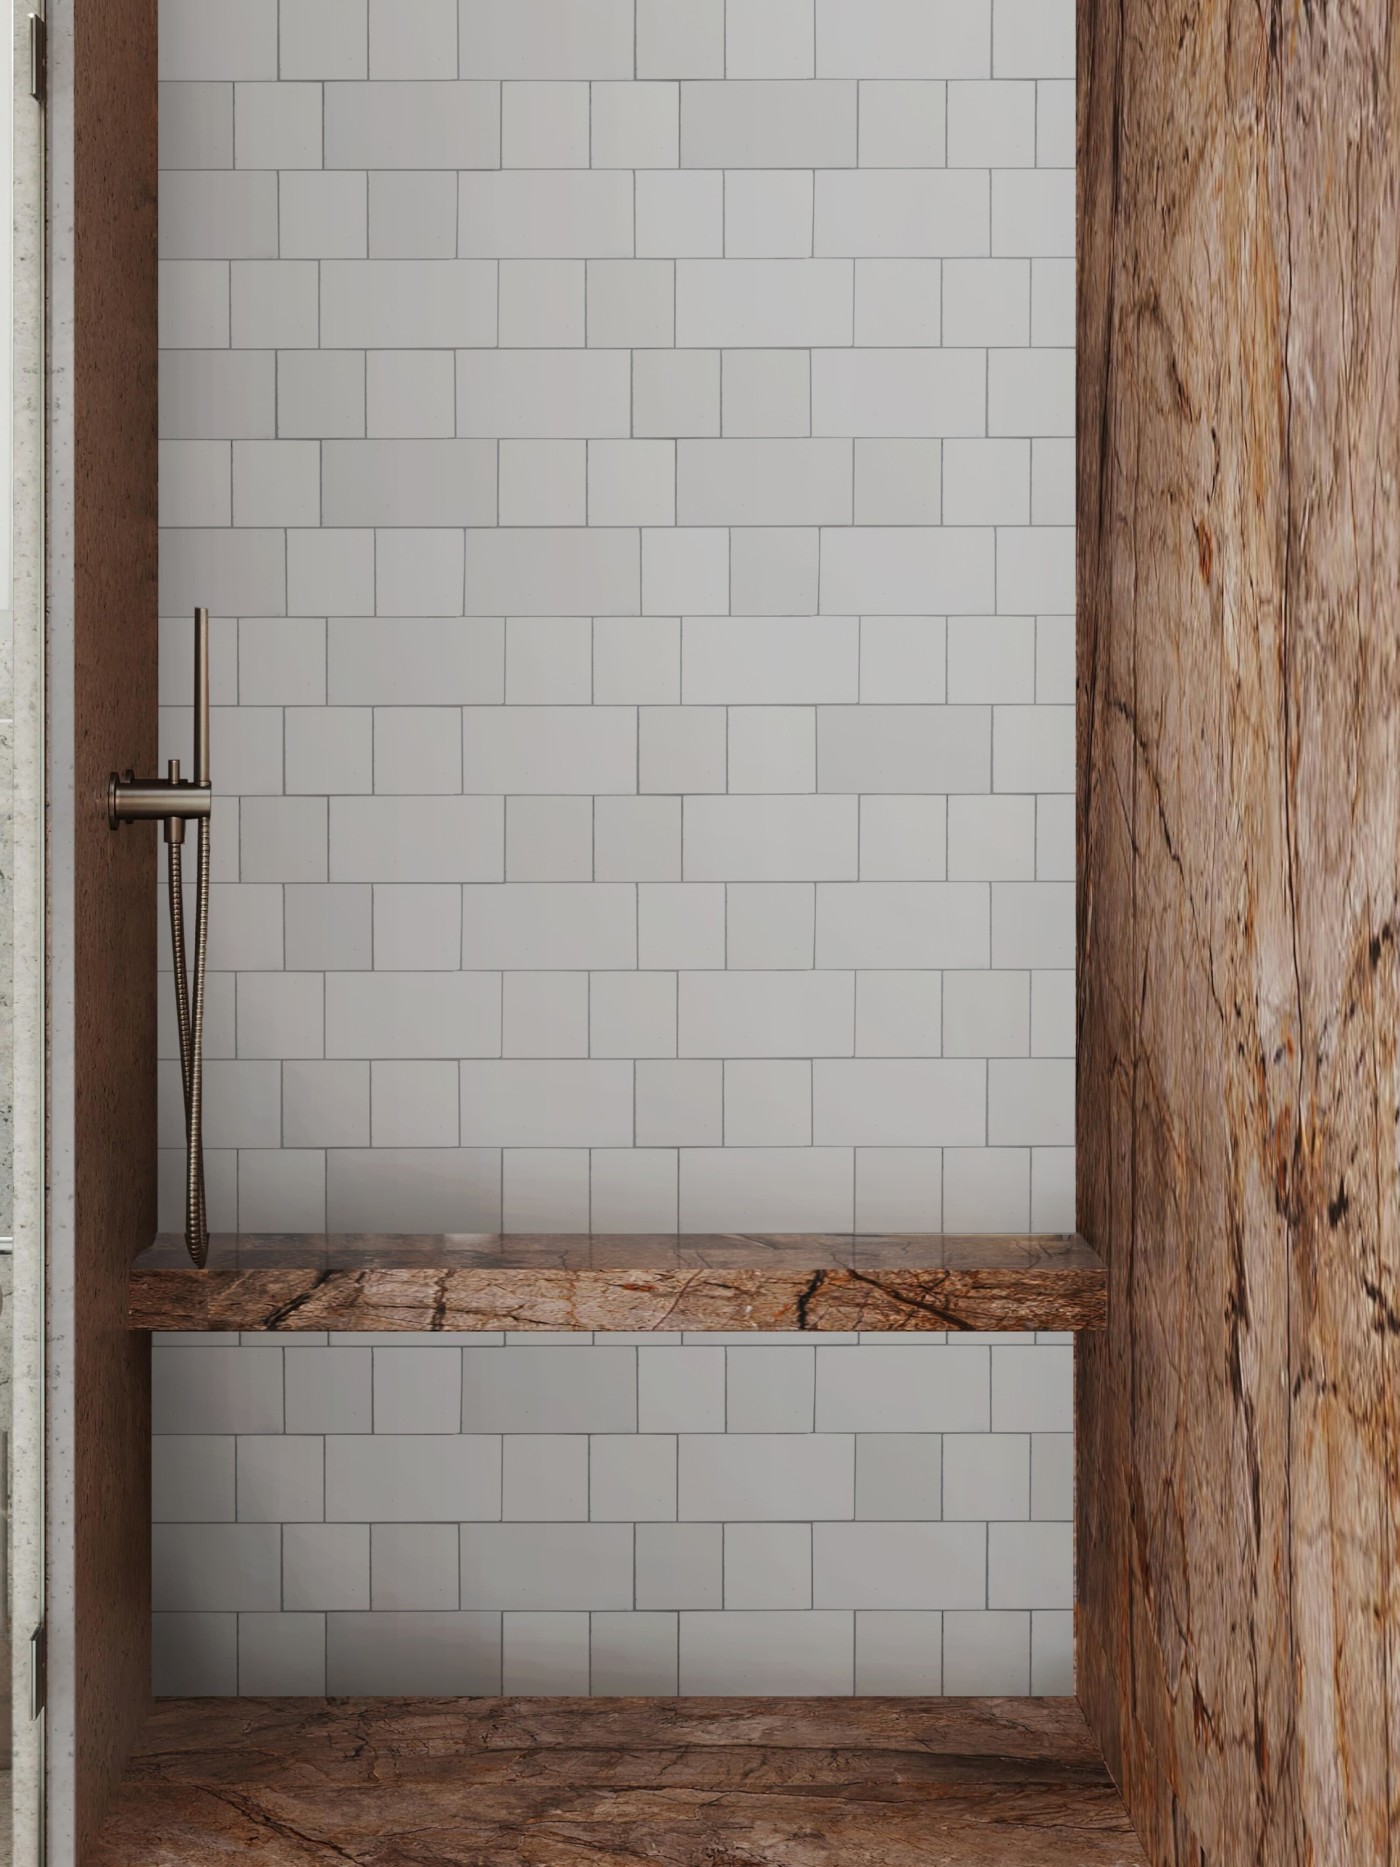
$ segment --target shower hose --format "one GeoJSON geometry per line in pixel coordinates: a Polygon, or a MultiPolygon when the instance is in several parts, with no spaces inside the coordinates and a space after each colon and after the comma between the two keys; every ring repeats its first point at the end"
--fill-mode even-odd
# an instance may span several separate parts
{"type": "Polygon", "coordinates": [[[181,1071],[185,1114],[187,1167],[185,1207],[185,1235],[187,1248],[196,1266],[203,1268],[207,1261],[208,1245],[202,1146],[202,1074],[206,968],[210,889],[210,824],[207,815],[195,818],[197,879],[192,989],[187,962],[183,894],[183,821],[168,825],[168,853],[170,924],[181,1071]]]}

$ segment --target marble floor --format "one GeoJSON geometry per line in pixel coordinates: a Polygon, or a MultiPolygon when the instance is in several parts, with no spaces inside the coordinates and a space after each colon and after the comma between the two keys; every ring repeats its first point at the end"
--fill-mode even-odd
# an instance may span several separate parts
{"type": "Polygon", "coordinates": [[[246,1867],[312,1867],[331,1862],[369,1867],[827,1867],[1142,1867],[1146,1861],[1074,1700],[838,1700],[233,1700],[166,1700],[152,1718],[88,1867],[176,1867],[234,1856],[246,1867]]]}

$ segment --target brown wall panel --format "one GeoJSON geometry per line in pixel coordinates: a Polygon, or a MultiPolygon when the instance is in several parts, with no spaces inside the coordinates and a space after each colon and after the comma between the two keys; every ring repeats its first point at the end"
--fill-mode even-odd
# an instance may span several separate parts
{"type": "Polygon", "coordinates": [[[156,17],[154,0],[75,0],[73,22],[74,245],[73,314],[75,777],[75,1600],[78,1852],[80,1861],[149,1699],[149,1348],[124,1326],[129,1261],[153,1236],[155,1217],[155,847],[150,829],[108,830],[105,788],[113,766],[155,770],[157,709],[156,360],[156,17]]]}
{"type": "Polygon", "coordinates": [[[1080,1228],[1110,1263],[1110,1330],[1078,1346],[1080,1693],[1153,1861],[1365,1866],[1400,1859],[1400,870],[1400,30],[1394,5],[1080,0],[1079,568],[1080,588],[1080,1228]]]}

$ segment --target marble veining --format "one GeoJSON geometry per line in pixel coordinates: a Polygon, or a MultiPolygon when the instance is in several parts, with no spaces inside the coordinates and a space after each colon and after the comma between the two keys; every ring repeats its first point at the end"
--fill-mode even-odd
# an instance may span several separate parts
{"type": "Polygon", "coordinates": [[[1071,1236],[757,1234],[465,1235],[428,1236],[215,1235],[206,1271],[193,1269],[178,1238],[163,1236],[132,1267],[130,1325],[157,1330],[778,1330],[1069,1330],[1103,1328],[1107,1316],[1103,1265],[1083,1239],[1071,1236]]]}
{"type": "Polygon", "coordinates": [[[150,1720],[91,1860],[91,1867],[164,1867],[236,1853],[259,1867],[308,1867],[330,1861],[425,1867],[574,1867],[641,1860],[690,1867],[907,1867],[935,1861],[946,1867],[1145,1867],[1145,1858],[1076,1705],[1071,1699],[890,1700],[307,1700],[169,1700],[150,1720]]]}

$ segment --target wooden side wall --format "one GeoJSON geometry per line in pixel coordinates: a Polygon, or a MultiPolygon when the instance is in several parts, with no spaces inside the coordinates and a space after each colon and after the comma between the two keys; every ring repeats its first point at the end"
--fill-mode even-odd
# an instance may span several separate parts
{"type": "Polygon", "coordinates": [[[1400,1859],[1400,310],[1400,14],[1390,0],[1079,0],[1080,138],[1079,420],[1080,790],[1079,1225],[1111,1264],[1111,1329],[1078,1348],[1080,1696],[1153,1862],[1367,1867],[1400,1859]]]}
{"type": "Polygon", "coordinates": [[[149,1346],[125,1327],[129,1260],[153,1237],[155,1222],[155,865],[158,830],[107,828],[106,787],[111,768],[155,769],[157,704],[156,205],[156,9],[154,0],[73,0],[73,503],[75,827],[74,842],[75,1205],[74,1588],[77,1858],[81,1862],[149,1700],[149,1346]]]}

